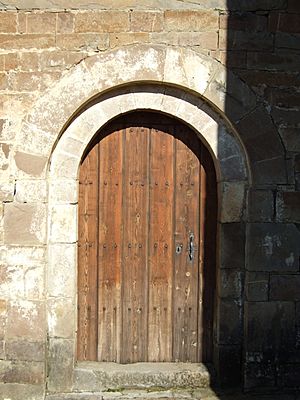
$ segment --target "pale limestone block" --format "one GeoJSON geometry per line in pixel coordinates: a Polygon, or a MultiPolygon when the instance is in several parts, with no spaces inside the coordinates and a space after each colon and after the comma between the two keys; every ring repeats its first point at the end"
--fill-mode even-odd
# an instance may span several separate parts
{"type": "Polygon", "coordinates": [[[45,308],[43,302],[39,301],[15,300],[12,301],[8,310],[7,324],[7,328],[6,337],[10,339],[13,338],[17,338],[37,340],[42,340],[45,338],[46,332],[45,308]]]}
{"type": "Polygon", "coordinates": [[[0,277],[1,275],[0,284],[0,297],[9,299],[18,298],[24,298],[25,291],[24,290],[24,266],[7,265],[2,262],[0,269],[0,277]]]}
{"type": "Polygon", "coordinates": [[[28,124],[36,125],[38,129],[51,134],[57,135],[62,129],[66,122],[83,103],[87,99],[97,92],[99,92],[99,88],[95,87],[95,81],[82,63],[80,63],[69,72],[62,77],[37,103],[33,111],[28,118],[28,124]]]}
{"type": "Polygon", "coordinates": [[[27,267],[26,264],[22,265],[8,265],[3,263],[0,267],[0,273],[1,277],[0,282],[0,297],[3,297],[11,299],[25,298],[29,300],[35,300],[42,299],[43,295],[44,281],[43,283],[44,270],[44,266],[32,267],[27,267]]]}
{"type": "MultiPolygon", "coordinates": [[[[63,135],[67,135],[70,137],[81,141],[87,145],[91,140],[96,133],[109,119],[101,107],[101,103],[97,103],[89,108],[82,114],[78,116],[66,130],[63,135]]],[[[60,144],[58,142],[58,147],[60,144]]]]}
{"type": "Polygon", "coordinates": [[[227,79],[227,72],[226,68],[222,65],[218,64],[212,78],[209,83],[206,89],[203,93],[205,97],[211,101],[214,104],[221,110],[225,113],[226,101],[227,91],[226,93],[227,79]]]}
{"type": "MultiPolygon", "coordinates": [[[[3,243],[4,239],[4,205],[1,201],[0,203],[0,250],[3,243]]],[[[0,251],[0,256],[1,254],[1,249],[0,251]]]]}
{"type": "Polygon", "coordinates": [[[136,107],[136,108],[145,109],[156,110],[160,110],[163,97],[164,96],[160,93],[150,92],[136,92],[133,94],[136,107]]]}
{"type": "Polygon", "coordinates": [[[73,138],[68,135],[63,135],[61,139],[60,138],[60,142],[59,146],[61,151],[66,154],[77,157],[77,158],[81,158],[85,148],[85,144],[80,140],[73,138]]]}
{"type": "Polygon", "coordinates": [[[183,58],[183,68],[184,68],[188,83],[188,87],[192,89],[201,94],[203,94],[208,86],[208,84],[212,78],[214,74],[215,70],[215,65],[212,60],[207,57],[198,54],[192,51],[187,51],[183,58]]]}
{"type": "Polygon", "coordinates": [[[46,181],[42,180],[33,180],[27,179],[29,180],[16,180],[16,201],[21,203],[25,203],[46,202],[47,196],[47,185],[46,181]]]}
{"type": "Polygon", "coordinates": [[[0,181],[0,201],[13,201],[14,195],[15,185],[14,181],[0,181]]]}
{"type": "Polygon", "coordinates": [[[100,54],[96,57],[90,59],[86,59],[84,62],[87,67],[91,72],[94,78],[97,87],[102,89],[110,88],[126,82],[135,81],[162,81],[164,68],[165,56],[165,48],[162,46],[150,46],[137,44],[139,45],[133,45],[126,48],[116,50],[112,52],[100,54]]]}
{"type": "Polygon", "coordinates": [[[50,239],[52,243],[72,243],[76,242],[77,238],[77,205],[57,205],[51,209],[50,239]]]}
{"type": "Polygon", "coordinates": [[[184,68],[183,61],[183,56],[181,50],[177,48],[169,47],[166,51],[166,57],[164,71],[164,82],[169,83],[174,83],[179,84],[185,86],[188,84],[188,77],[186,76],[186,72],[184,68]]]}
{"type": "Polygon", "coordinates": [[[0,257],[3,263],[10,265],[19,266],[25,265],[28,267],[35,267],[40,265],[46,261],[46,247],[33,247],[25,246],[27,247],[17,246],[19,247],[14,246],[10,247],[11,246],[0,246],[0,257]]]}
{"type": "Polygon", "coordinates": [[[30,245],[46,243],[46,206],[43,204],[36,204],[6,203],[4,209],[4,227],[5,231],[4,236],[4,243],[7,244],[30,245]]]}
{"type": "Polygon", "coordinates": [[[54,179],[49,182],[49,203],[53,205],[56,204],[63,204],[78,203],[78,180],[72,179],[54,179]]]}
{"type": "Polygon", "coordinates": [[[7,180],[7,182],[10,178],[11,172],[11,146],[7,144],[3,143],[1,144],[0,145],[0,167],[1,179],[3,180],[7,180]]]}
{"type": "Polygon", "coordinates": [[[41,267],[30,268],[26,268],[24,274],[24,295],[26,299],[31,300],[42,300],[44,297],[44,276],[45,266],[39,266],[41,267]]]}
{"type": "Polygon", "coordinates": [[[50,337],[63,338],[72,338],[74,334],[75,322],[75,308],[74,301],[70,299],[64,298],[52,298],[48,299],[47,306],[47,317],[49,332],[50,337]]]}
{"type": "Polygon", "coordinates": [[[174,115],[176,116],[178,107],[180,106],[181,102],[181,101],[185,101],[182,99],[177,97],[178,93],[177,89],[174,90],[174,97],[172,94],[173,92],[171,88],[168,88],[167,93],[164,93],[162,97],[161,107],[160,110],[167,113],[167,114],[174,115]]]}
{"type": "Polygon", "coordinates": [[[20,151],[26,153],[33,153],[41,156],[48,157],[50,154],[55,142],[55,136],[52,132],[44,131],[40,129],[35,125],[28,123],[24,123],[19,134],[17,135],[16,142],[16,148],[20,151]]]}
{"type": "MultiPolygon", "coordinates": [[[[11,113],[4,121],[1,132],[1,140],[6,143],[15,141],[17,134],[21,129],[22,123],[22,119],[23,115],[21,115],[21,116],[17,114],[18,111],[16,109],[16,114],[15,112],[12,117],[11,113]]],[[[1,117],[4,117],[3,113],[1,117]]]]}
{"type": "Polygon", "coordinates": [[[114,97],[108,98],[102,101],[101,102],[97,108],[100,110],[100,115],[105,115],[106,119],[106,123],[107,122],[111,119],[120,114],[120,97],[124,97],[122,96],[118,96],[114,97]]]}
{"type": "Polygon", "coordinates": [[[57,297],[62,296],[72,298],[75,296],[77,261],[77,244],[49,244],[49,261],[47,273],[47,292],[49,296],[57,297]]]}
{"type": "Polygon", "coordinates": [[[249,87],[236,76],[222,65],[221,64],[217,64],[216,70],[207,88],[204,93],[204,96],[210,100],[217,107],[226,114],[226,116],[234,122],[236,122],[248,113],[255,108],[257,102],[256,97],[249,87]]]}
{"type": "Polygon", "coordinates": [[[61,151],[58,151],[53,153],[50,169],[52,179],[56,178],[60,179],[64,178],[73,179],[77,179],[78,170],[81,158],[77,156],[76,157],[61,151]]]}
{"type": "Polygon", "coordinates": [[[136,105],[137,107],[135,100],[134,93],[131,93],[131,92],[122,96],[121,95],[122,99],[119,103],[119,109],[121,114],[137,108],[136,105]]]}
{"type": "Polygon", "coordinates": [[[220,222],[225,223],[234,222],[238,222],[242,220],[244,214],[245,206],[245,182],[224,182],[219,184],[220,188],[219,190],[221,194],[221,209],[220,222]]]}

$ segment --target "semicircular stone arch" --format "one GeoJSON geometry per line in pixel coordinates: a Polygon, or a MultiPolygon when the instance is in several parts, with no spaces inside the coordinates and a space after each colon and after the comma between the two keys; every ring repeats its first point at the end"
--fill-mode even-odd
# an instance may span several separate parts
{"type": "MultiPolygon", "coordinates": [[[[213,59],[185,49],[162,46],[135,45],[88,58],[71,70],[39,100],[24,122],[15,151],[24,153],[37,162],[36,179],[47,178],[49,186],[48,209],[48,257],[46,290],[47,294],[48,329],[50,357],[48,362],[49,372],[48,391],[68,391],[72,389],[75,357],[76,323],[76,284],[77,262],[76,258],[78,185],[77,176],[80,162],[86,148],[101,127],[117,116],[135,110],[150,110],[167,114],[188,124],[206,145],[213,157],[217,174],[219,198],[219,224],[218,267],[228,264],[230,254],[237,251],[241,253],[239,268],[244,268],[244,238],[240,244],[228,239],[228,234],[233,235],[231,223],[235,223],[241,237],[245,238],[245,226],[247,189],[252,182],[253,167],[249,168],[247,141],[243,140],[243,132],[248,117],[254,119],[256,114],[266,115],[265,110],[256,102],[256,97],[242,81],[232,76],[230,81],[235,83],[229,94],[226,85],[228,71],[213,59]],[[229,96],[233,104],[229,109],[224,98],[229,96]],[[234,127],[242,127],[240,137],[234,127]],[[56,380],[61,371],[62,381],[56,380]]],[[[223,345],[240,352],[240,342],[223,340],[221,328],[230,307],[237,318],[232,329],[242,329],[242,307],[234,299],[231,304],[223,303],[218,301],[215,357],[218,365],[223,345]]],[[[270,135],[274,135],[272,122],[267,120],[265,125],[270,135]]],[[[218,285],[218,297],[222,298],[222,285],[218,285]]],[[[282,157],[281,148],[278,143],[278,158],[282,157]]],[[[260,160],[269,157],[261,153],[260,160]]]]}

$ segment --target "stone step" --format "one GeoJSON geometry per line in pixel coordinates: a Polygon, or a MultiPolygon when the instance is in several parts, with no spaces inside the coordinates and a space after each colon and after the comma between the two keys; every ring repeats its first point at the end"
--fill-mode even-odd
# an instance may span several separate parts
{"type": "Polygon", "coordinates": [[[299,400],[300,398],[296,393],[250,393],[246,394],[235,390],[221,390],[209,388],[201,388],[203,389],[186,390],[182,389],[159,391],[136,391],[125,390],[121,392],[103,392],[93,393],[89,392],[81,393],[69,393],[48,395],[45,400],[299,400]]]}
{"type": "Polygon", "coordinates": [[[147,389],[149,390],[158,389],[166,390],[174,388],[207,388],[211,383],[211,374],[205,365],[197,363],[148,363],[120,364],[107,362],[103,363],[95,362],[81,362],[75,367],[74,374],[74,381],[73,392],[98,392],[117,391],[129,389],[147,389]]]}

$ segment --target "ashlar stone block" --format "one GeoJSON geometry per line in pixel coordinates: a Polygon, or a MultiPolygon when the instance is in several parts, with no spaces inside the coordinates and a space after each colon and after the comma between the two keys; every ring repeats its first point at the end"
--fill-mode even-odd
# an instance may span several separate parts
{"type": "Polygon", "coordinates": [[[6,347],[5,345],[7,358],[8,360],[27,361],[40,361],[40,362],[44,361],[45,355],[45,342],[41,341],[34,342],[20,339],[21,340],[10,340],[6,341],[6,347]]]}
{"type": "Polygon", "coordinates": [[[235,268],[240,269],[244,268],[245,264],[245,227],[245,223],[227,223],[225,224],[221,224],[221,241],[222,245],[221,250],[221,264],[223,268],[235,268]]]}
{"type": "Polygon", "coordinates": [[[277,195],[276,205],[277,219],[280,221],[289,222],[300,223],[300,191],[295,192],[278,192],[277,195]]]}
{"type": "Polygon", "coordinates": [[[46,165],[47,161],[47,158],[42,156],[26,153],[19,151],[17,151],[14,157],[15,164],[17,168],[19,175],[27,177],[29,176],[34,177],[43,177],[44,175],[46,165]]]}
{"type": "Polygon", "coordinates": [[[241,297],[243,284],[243,275],[242,271],[234,269],[221,269],[220,272],[220,276],[221,280],[219,288],[219,296],[222,298],[227,298],[238,299],[241,297]]]}
{"type": "Polygon", "coordinates": [[[244,213],[245,205],[245,182],[225,182],[220,184],[221,186],[222,199],[221,214],[220,219],[222,223],[237,222],[241,221],[244,213]]]}
{"type": "Polygon", "coordinates": [[[300,301],[300,275],[289,274],[291,275],[271,275],[270,280],[270,300],[289,301],[300,301]]]}
{"type": "Polygon", "coordinates": [[[49,343],[48,356],[48,380],[48,390],[51,392],[66,392],[71,391],[72,384],[73,366],[74,343],[72,340],[62,339],[50,339],[49,343]]]}
{"type": "Polygon", "coordinates": [[[37,362],[15,361],[0,361],[0,382],[10,383],[29,384],[43,384],[45,377],[45,366],[44,362],[37,362]]]}
{"type": "Polygon", "coordinates": [[[246,297],[248,301],[268,301],[269,284],[269,273],[263,272],[247,272],[246,274],[245,289],[246,297]]]}
{"type": "Polygon", "coordinates": [[[7,203],[4,207],[4,243],[12,245],[40,245],[46,243],[46,204],[31,204],[7,203]]]}
{"type": "Polygon", "coordinates": [[[47,185],[46,181],[37,179],[38,180],[27,179],[29,180],[17,180],[16,185],[16,201],[23,203],[35,203],[46,202],[47,196],[47,185]]]}
{"type": "Polygon", "coordinates": [[[75,307],[74,300],[65,298],[52,298],[48,300],[47,307],[47,316],[48,320],[49,334],[51,337],[62,338],[72,338],[74,333],[75,323],[75,307]]]}
{"type": "Polygon", "coordinates": [[[75,293],[76,279],[76,270],[77,248],[77,244],[51,244],[49,247],[49,263],[47,271],[48,274],[47,279],[48,284],[47,291],[49,296],[58,297],[62,296],[68,298],[73,298],[75,293]]]}
{"type": "Polygon", "coordinates": [[[293,302],[279,301],[273,301],[269,302],[252,302],[246,303],[245,308],[246,334],[246,352],[265,352],[269,350],[273,352],[281,347],[282,347],[287,351],[294,348],[295,338],[295,307],[293,302]]]}
{"type": "Polygon", "coordinates": [[[46,331],[45,316],[44,306],[42,302],[22,300],[11,301],[8,311],[7,324],[7,328],[6,335],[7,339],[15,339],[19,338],[23,340],[26,339],[35,341],[39,341],[44,340],[46,331]]]}
{"type": "Polygon", "coordinates": [[[249,224],[247,243],[247,269],[253,271],[298,271],[299,265],[300,239],[300,233],[294,224],[255,223],[249,224]]]}
{"type": "Polygon", "coordinates": [[[4,182],[0,181],[0,201],[4,201],[8,202],[9,201],[13,201],[14,196],[15,184],[13,181],[6,181],[4,182]]]}
{"type": "Polygon", "coordinates": [[[37,385],[28,384],[12,383],[0,383],[0,392],[3,397],[4,398],[18,400],[44,400],[45,392],[45,384],[37,385]]]}
{"type": "Polygon", "coordinates": [[[236,345],[241,343],[242,335],[242,311],[241,304],[239,300],[234,300],[222,299],[219,304],[218,309],[218,315],[221,316],[217,334],[217,340],[219,344],[230,345],[236,345]]]}
{"type": "Polygon", "coordinates": [[[77,238],[77,205],[68,204],[70,205],[57,205],[52,208],[51,215],[52,213],[51,221],[52,225],[50,227],[50,239],[52,243],[72,243],[76,242],[77,238]]]}
{"type": "Polygon", "coordinates": [[[248,193],[249,218],[251,222],[272,222],[274,215],[274,198],[272,190],[250,190],[248,193]]]}

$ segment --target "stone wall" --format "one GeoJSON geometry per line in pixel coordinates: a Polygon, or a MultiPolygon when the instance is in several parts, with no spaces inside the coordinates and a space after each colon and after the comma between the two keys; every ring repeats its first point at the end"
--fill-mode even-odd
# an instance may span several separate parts
{"type": "MultiPolygon", "coordinates": [[[[82,7],[75,1],[33,1],[1,0],[0,5],[0,126],[1,131],[0,156],[0,252],[1,256],[0,281],[0,393],[7,397],[27,399],[42,398],[48,371],[46,353],[49,331],[46,314],[46,291],[51,274],[47,268],[48,262],[47,204],[48,194],[47,170],[53,142],[47,130],[31,132],[33,125],[27,118],[37,101],[79,65],[96,55],[134,44],[158,45],[187,48],[218,61],[233,71],[234,75],[227,73],[226,82],[211,81],[207,94],[214,109],[223,110],[222,115],[234,124],[247,152],[253,183],[248,193],[246,212],[242,217],[242,222],[228,222],[222,227],[223,249],[227,261],[220,270],[221,304],[219,312],[228,315],[227,322],[219,331],[224,351],[218,361],[224,383],[239,383],[241,368],[244,373],[243,382],[246,388],[296,388],[300,381],[300,276],[299,272],[300,224],[300,129],[299,117],[300,97],[300,7],[297,0],[227,1],[223,0],[197,1],[132,1],[129,8],[123,0],[93,2],[85,1],[82,7]],[[232,94],[238,91],[236,76],[246,83],[256,95],[257,107],[240,117],[240,102],[232,94]],[[246,240],[245,255],[238,252],[226,252],[226,243],[239,243],[243,246],[246,240]],[[224,85],[224,97],[220,95],[224,85]]],[[[39,111],[49,116],[48,125],[55,126],[55,113],[59,120],[60,109],[49,110],[45,109],[39,111]]],[[[60,338],[52,342],[49,355],[64,351],[59,346],[60,338]]],[[[53,308],[53,314],[66,311],[64,303],[58,311],[53,308]]],[[[63,325],[61,337],[68,336],[63,325]]],[[[63,269],[68,260],[59,260],[63,269]]],[[[82,103],[87,101],[82,88],[82,103]]]]}

